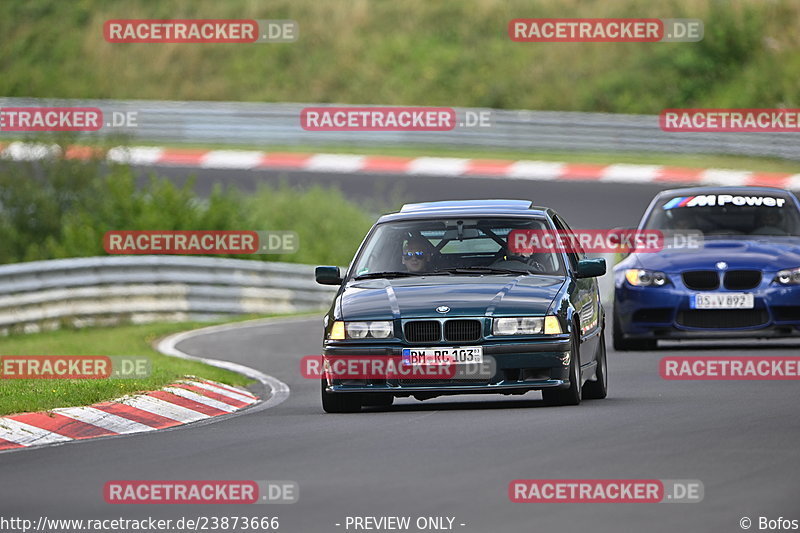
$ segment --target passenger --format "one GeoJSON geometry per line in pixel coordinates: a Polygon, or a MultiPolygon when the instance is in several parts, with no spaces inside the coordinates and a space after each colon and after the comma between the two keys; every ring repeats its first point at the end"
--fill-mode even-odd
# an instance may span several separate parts
{"type": "Polygon", "coordinates": [[[758,218],[758,223],[756,229],[750,233],[756,235],[787,235],[787,231],[783,227],[783,218],[781,212],[776,208],[765,208],[760,214],[758,218]]]}
{"type": "Polygon", "coordinates": [[[680,216],[676,215],[671,225],[673,230],[685,230],[698,229],[694,227],[695,225],[693,218],[691,216],[685,215],[680,216]]]}

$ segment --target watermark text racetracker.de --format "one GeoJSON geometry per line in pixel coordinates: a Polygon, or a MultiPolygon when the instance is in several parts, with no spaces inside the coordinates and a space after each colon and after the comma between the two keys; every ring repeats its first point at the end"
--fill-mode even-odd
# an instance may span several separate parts
{"type": "Polygon", "coordinates": [[[704,35],[704,25],[702,20],[696,19],[623,18],[522,18],[511,20],[508,24],[508,34],[512,41],[533,43],[554,42],[697,42],[702,40],[704,35]]]}
{"type": "Polygon", "coordinates": [[[403,354],[395,356],[389,355],[378,356],[372,355],[309,355],[301,359],[301,375],[307,379],[316,379],[327,378],[333,380],[411,379],[430,380],[489,379],[496,373],[496,361],[493,357],[471,348],[443,348],[430,350],[422,349],[405,349],[403,354]]]}
{"type": "Polygon", "coordinates": [[[589,229],[567,230],[533,229],[516,229],[509,232],[508,247],[511,254],[526,255],[559,251],[574,253],[633,253],[655,253],[667,249],[699,249],[702,244],[703,236],[702,232],[691,230],[683,231],[641,230],[615,229],[607,230],[589,229]]]}
{"type": "Polygon", "coordinates": [[[524,503],[697,503],[704,499],[704,485],[700,480],[692,479],[661,480],[655,479],[519,479],[511,482],[508,488],[508,495],[511,502],[524,503]]]}
{"type": "Polygon", "coordinates": [[[735,108],[688,108],[686,109],[664,109],[659,116],[659,124],[662,131],[669,132],[748,132],[752,133],[767,132],[796,133],[800,132],[800,108],[755,109],[735,108]]]}
{"type": "Polygon", "coordinates": [[[91,355],[75,356],[53,355],[1,355],[0,360],[0,379],[6,380],[17,379],[141,379],[149,376],[151,371],[151,362],[149,358],[142,356],[97,356],[91,355]]]}
{"type": "Polygon", "coordinates": [[[299,247],[299,237],[295,231],[210,231],[180,230],[158,231],[114,230],[106,232],[103,241],[104,250],[110,254],[165,254],[176,255],[187,254],[191,255],[202,254],[284,254],[295,253],[299,247]]]}
{"type": "Polygon", "coordinates": [[[304,130],[324,132],[329,131],[416,131],[439,132],[449,131],[459,128],[490,128],[493,123],[492,110],[465,110],[446,107],[362,107],[340,106],[305,107],[300,114],[300,125],[304,130]]]}
{"type": "Polygon", "coordinates": [[[129,110],[109,110],[105,111],[96,107],[5,107],[0,109],[0,131],[9,132],[95,132],[104,128],[109,129],[134,128],[138,127],[138,112],[129,110]]]}
{"type": "Polygon", "coordinates": [[[106,503],[113,504],[287,504],[296,503],[299,498],[299,484],[294,481],[216,480],[114,480],[106,483],[103,488],[103,497],[106,503]]]}
{"type": "Polygon", "coordinates": [[[661,359],[659,366],[659,371],[662,378],[666,380],[800,380],[800,357],[766,356],[669,356],[661,359]]]}
{"type": "Polygon", "coordinates": [[[295,20],[240,19],[115,19],[104,22],[103,35],[107,42],[124,44],[141,43],[182,43],[205,44],[266,43],[284,43],[296,41],[299,37],[299,26],[295,20]]]}

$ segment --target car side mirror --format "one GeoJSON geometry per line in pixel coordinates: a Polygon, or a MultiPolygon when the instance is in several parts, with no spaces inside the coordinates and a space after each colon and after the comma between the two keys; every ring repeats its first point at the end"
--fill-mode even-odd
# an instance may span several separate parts
{"type": "Polygon", "coordinates": [[[576,272],[576,277],[580,279],[603,276],[606,272],[607,269],[606,264],[606,260],[602,258],[597,258],[593,259],[585,259],[578,261],[576,272]]]}
{"type": "Polygon", "coordinates": [[[341,285],[342,281],[339,266],[318,266],[315,270],[315,279],[318,284],[327,285],[341,285]]]}

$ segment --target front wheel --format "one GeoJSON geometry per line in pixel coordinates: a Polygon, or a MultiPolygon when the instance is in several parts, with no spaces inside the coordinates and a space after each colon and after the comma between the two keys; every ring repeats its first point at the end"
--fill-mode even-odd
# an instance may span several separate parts
{"type": "Polygon", "coordinates": [[[360,412],[362,406],[361,401],[361,395],[357,393],[332,393],[327,391],[327,380],[323,378],[321,381],[321,394],[323,410],[327,413],[351,413],[360,412]]]}
{"type": "Polygon", "coordinates": [[[576,327],[571,340],[570,355],[570,364],[569,377],[570,385],[568,389],[543,389],[542,394],[544,401],[549,405],[579,405],[582,397],[580,352],[579,351],[580,343],[578,337],[580,334],[576,327]]]}
{"type": "Polygon", "coordinates": [[[600,336],[597,356],[596,359],[596,381],[587,381],[583,388],[583,399],[604,399],[607,395],[607,361],[605,341],[605,329],[603,329],[600,336]]]}

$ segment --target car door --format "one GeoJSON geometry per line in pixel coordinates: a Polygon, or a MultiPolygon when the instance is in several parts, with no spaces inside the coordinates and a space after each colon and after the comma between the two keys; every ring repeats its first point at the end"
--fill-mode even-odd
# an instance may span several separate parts
{"type": "MultiPolygon", "coordinates": [[[[572,303],[580,318],[581,334],[581,345],[582,365],[591,362],[596,355],[600,334],[600,323],[602,311],[597,278],[591,278],[575,279],[576,287],[572,303]]],[[[568,258],[573,276],[577,270],[577,262],[585,257],[584,251],[578,247],[575,251],[570,251],[566,254],[568,258]]],[[[573,234],[574,232],[564,219],[557,214],[552,218],[557,229],[573,234]]]]}

